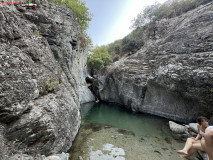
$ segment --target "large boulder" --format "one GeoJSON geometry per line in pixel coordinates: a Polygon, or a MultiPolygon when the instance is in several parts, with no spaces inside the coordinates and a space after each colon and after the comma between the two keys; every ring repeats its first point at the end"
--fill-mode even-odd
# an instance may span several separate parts
{"type": "Polygon", "coordinates": [[[193,130],[191,131],[195,131],[193,132],[198,133],[198,126],[197,128],[198,124],[199,123],[189,123],[189,128],[193,130]]]}
{"type": "Polygon", "coordinates": [[[187,132],[188,128],[186,126],[180,125],[172,121],[169,121],[169,126],[172,132],[173,132],[177,134],[181,134],[187,132]]]}
{"type": "Polygon", "coordinates": [[[202,160],[209,160],[207,153],[200,151],[198,151],[199,155],[202,157],[202,160]]]}

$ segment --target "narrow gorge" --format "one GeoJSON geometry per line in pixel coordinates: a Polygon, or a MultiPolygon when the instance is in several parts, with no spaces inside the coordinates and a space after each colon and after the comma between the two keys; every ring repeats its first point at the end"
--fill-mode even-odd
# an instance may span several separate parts
{"type": "Polygon", "coordinates": [[[17,160],[23,153],[26,160],[42,159],[49,160],[55,160],[47,157],[56,154],[64,160],[69,157],[68,152],[79,130],[81,124],[80,105],[89,102],[95,101],[95,95],[102,101],[118,103],[132,111],[151,114],[177,121],[187,123],[195,120],[197,116],[203,115],[209,118],[213,117],[213,2],[209,3],[174,18],[161,20],[156,23],[153,31],[146,30],[141,36],[145,42],[144,46],[134,54],[125,55],[118,60],[90,76],[88,71],[87,64],[89,53],[89,47],[79,25],[70,9],[42,0],[36,9],[27,9],[18,6],[6,5],[0,7],[0,160],[17,160]]]}

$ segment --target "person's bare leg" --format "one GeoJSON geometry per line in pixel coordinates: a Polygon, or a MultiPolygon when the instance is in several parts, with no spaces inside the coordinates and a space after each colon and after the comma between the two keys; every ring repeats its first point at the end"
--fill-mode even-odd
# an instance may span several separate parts
{"type": "Polygon", "coordinates": [[[184,155],[184,158],[187,158],[193,155],[196,151],[196,149],[192,148],[190,149],[189,150],[187,155],[184,155]]]}
{"type": "Polygon", "coordinates": [[[188,152],[189,150],[192,146],[193,142],[195,142],[195,140],[191,138],[188,138],[183,149],[182,150],[178,150],[177,153],[181,154],[188,155],[188,152]]]}
{"type": "Polygon", "coordinates": [[[186,158],[191,156],[196,152],[194,151],[199,150],[203,151],[201,144],[201,143],[200,139],[199,141],[195,141],[192,143],[192,147],[188,150],[188,154],[183,157],[186,158]]]}
{"type": "Polygon", "coordinates": [[[201,144],[201,143],[200,139],[199,141],[195,141],[192,145],[192,148],[197,150],[204,151],[204,150],[201,144]]]}

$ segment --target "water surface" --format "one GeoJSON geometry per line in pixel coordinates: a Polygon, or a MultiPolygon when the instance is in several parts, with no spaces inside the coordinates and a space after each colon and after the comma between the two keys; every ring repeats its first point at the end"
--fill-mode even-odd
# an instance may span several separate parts
{"type": "Polygon", "coordinates": [[[78,135],[77,135],[70,152],[71,160],[77,160],[81,159],[86,160],[176,160],[181,159],[176,151],[184,146],[184,141],[182,141],[178,138],[174,138],[168,126],[168,120],[163,118],[158,117],[140,113],[135,113],[131,112],[122,106],[112,103],[88,103],[81,106],[81,110],[82,122],[78,135]]]}

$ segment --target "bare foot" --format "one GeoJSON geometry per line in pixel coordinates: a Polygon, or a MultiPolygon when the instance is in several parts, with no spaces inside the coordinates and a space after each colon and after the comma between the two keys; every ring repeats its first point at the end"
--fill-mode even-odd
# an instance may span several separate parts
{"type": "Polygon", "coordinates": [[[189,154],[185,151],[183,150],[182,150],[178,150],[177,153],[185,155],[189,154]]]}

